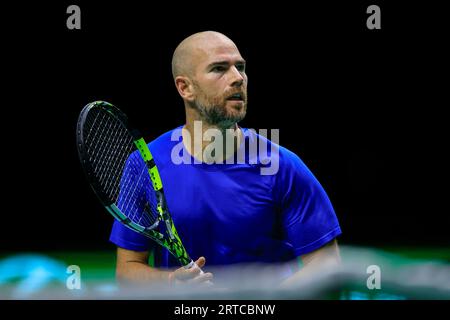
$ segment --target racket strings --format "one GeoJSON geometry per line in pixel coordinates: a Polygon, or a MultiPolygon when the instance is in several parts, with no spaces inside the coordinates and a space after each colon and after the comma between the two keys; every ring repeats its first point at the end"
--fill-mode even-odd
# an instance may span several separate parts
{"type": "Polygon", "coordinates": [[[120,174],[123,168],[122,164],[125,162],[126,158],[131,152],[133,147],[132,143],[132,139],[125,128],[124,128],[108,114],[105,114],[100,124],[102,129],[97,131],[99,136],[97,138],[99,148],[97,148],[100,154],[98,156],[98,167],[94,168],[94,170],[98,170],[98,174],[101,181],[105,181],[104,189],[113,200],[117,197],[119,191],[118,186],[118,182],[120,178],[120,174]]]}
{"type": "Polygon", "coordinates": [[[155,192],[151,186],[151,182],[149,178],[147,168],[143,160],[138,156],[131,156],[127,164],[127,168],[124,173],[122,179],[123,191],[119,198],[120,208],[127,216],[132,221],[144,227],[150,227],[158,220],[159,216],[157,209],[157,201],[155,192]]]}
{"type": "Polygon", "coordinates": [[[112,122],[108,115],[103,114],[97,127],[94,126],[90,129],[96,131],[90,144],[88,140],[88,151],[91,156],[91,162],[93,163],[94,171],[102,183],[105,190],[111,198],[114,198],[117,193],[118,189],[112,191],[111,187],[115,185],[117,188],[118,182],[114,183],[122,168],[121,168],[132,147],[132,140],[129,144],[128,151],[123,151],[121,156],[117,154],[118,148],[124,148],[124,143],[121,147],[111,131],[112,122]]]}
{"type": "Polygon", "coordinates": [[[109,198],[114,201],[118,197],[120,190],[120,180],[124,165],[127,158],[131,153],[134,147],[132,138],[126,129],[116,120],[112,116],[105,112],[98,112],[95,114],[90,114],[86,122],[86,127],[88,130],[86,141],[87,150],[94,173],[98,179],[103,189],[109,198]]]}
{"type": "Polygon", "coordinates": [[[116,204],[121,211],[133,222],[147,228],[153,226],[160,216],[157,207],[158,200],[150,180],[145,162],[137,153],[133,154],[135,150],[133,139],[128,130],[120,121],[108,112],[102,109],[92,109],[86,118],[84,128],[85,144],[93,172],[100,184],[102,189],[109,199],[116,204]]]}
{"type": "Polygon", "coordinates": [[[132,139],[127,133],[129,132],[122,132],[116,134],[117,139],[112,142],[113,146],[111,151],[110,158],[115,159],[119,158],[117,163],[120,165],[113,166],[112,170],[113,170],[111,177],[115,177],[115,179],[111,180],[107,188],[107,192],[113,192],[114,195],[118,195],[118,189],[113,189],[119,185],[120,178],[123,168],[121,164],[125,163],[127,157],[133,150],[132,139]]]}

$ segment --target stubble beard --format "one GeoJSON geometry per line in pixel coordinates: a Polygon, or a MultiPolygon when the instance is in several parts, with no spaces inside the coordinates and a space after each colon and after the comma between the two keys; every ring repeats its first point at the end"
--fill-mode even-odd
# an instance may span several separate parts
{"type": "Polygon", "coordinates": [[[246,91],[245,94],[244,103],[243,107],[239,110],[235,109],[229,111],[226,105],[228,100],[223,97],[209,97],[196,85],[196,90],[198,93],[198,97],[193,103],[192,107],[194,107],[199,113],[201,120],[212,126],[216,126],[220,129],[234,128],[234,126],[245,118],[247,107],[247,102],[246,91]]]}

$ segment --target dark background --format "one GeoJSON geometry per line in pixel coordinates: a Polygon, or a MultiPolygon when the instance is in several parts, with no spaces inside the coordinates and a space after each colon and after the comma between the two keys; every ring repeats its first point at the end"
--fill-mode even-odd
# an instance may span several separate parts
{"type": "Polygon", "coordinates": [[[223,32],[235,41],[247,62],[249,100],[248,115],[240,125],[256,129],[280,129],[280,144],[297,153],[318,178],[331,198],[343,230],[340,243],[360,245],[449,245],[446,164],[444,153],[448,146],[444,108],[448,106],[448,49],[448,33],[444,31],[443,8],[430,4],[369,2],[349,3],[345,1],[304,3],[272,2],[265,4],[233,2],[172,2],[143,4],[129,1],[117,3],[74,1],[51,4],[36,3],[17,6],[3,11],[4,55],[2,95],[3,113],[3,216],[0,235],[0,251],[14,251],[113,248],[108,240],[112,219],[99,203],[83,175],[75,146],[75,128],[78,115],[83,106],[94,100],[106,100],[122,108],[150,140],[184,122],[184,108],[171,79],[170,61],[173,51],[180,41],[194,32],[212,30],[223,32]],[[368,30],[366,9],[371,3],[381,6],[382,30],[368,30]],[[81,30],[68,30],[66,9],[72,3],[81,7],[81,30]]]}

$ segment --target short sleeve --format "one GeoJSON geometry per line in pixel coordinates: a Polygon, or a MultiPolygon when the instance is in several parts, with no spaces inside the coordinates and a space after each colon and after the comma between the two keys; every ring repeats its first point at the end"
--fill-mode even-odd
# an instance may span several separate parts
{"type": "Polygon", "coordinates": [[[285,149],[280,154],[280,169],[277,176],[276,185],[276,193],[278,197],[282,216],[282,223],[286,239],[293,247],[295,256],[302,255],[313,251],[321,247],[341,234],[341,229],[336,215],[330,200],[325,191],[318,181],[298,156],[285,149]]]}
{"type": "Polygon", "coordinates": [[[151,247],[152,244],[150,239],[126,227],[118,221],[114,221],[114,222],[109,240],[116,245],[122,248],[135,251],[148,251],[151,247]]]}

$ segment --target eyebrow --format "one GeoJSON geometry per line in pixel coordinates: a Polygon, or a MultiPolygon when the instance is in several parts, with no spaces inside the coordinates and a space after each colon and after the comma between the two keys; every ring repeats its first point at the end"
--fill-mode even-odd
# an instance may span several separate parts
{"type": "MultiPolygon", "coordinates": [[[[229,61],[223,60],[225,61],[217,61],[210,63],[207,67],[208,69],[214,66],[226,66],[230,65],[229,61]]],[[[242,59],[238,60],[237,60],[235,64],[246,64],[246,61],[242,59]]]]}

